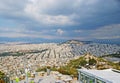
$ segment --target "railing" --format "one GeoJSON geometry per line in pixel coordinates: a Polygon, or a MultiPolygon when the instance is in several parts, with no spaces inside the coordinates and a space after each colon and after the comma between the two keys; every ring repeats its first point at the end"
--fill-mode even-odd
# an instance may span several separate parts
{"type": "MultiPolygon", "coordinates": [[[[113,83],[107,80],[94,75],[87,72],[80,70],[82,71],[77,72],[79,73],[79,81],[82,81],[79,83],[86,83],[86,81],[88,81],[88,79],[92,79],[93,82],[88,82],[90,83],[98,83],[95,81],[100,81],[102,83],[113,83]],[[85,79],[87,78],[87,80],[85,79]]],[[[90,81],[91,80],[89,80],[89,81],[90,81]]]]}

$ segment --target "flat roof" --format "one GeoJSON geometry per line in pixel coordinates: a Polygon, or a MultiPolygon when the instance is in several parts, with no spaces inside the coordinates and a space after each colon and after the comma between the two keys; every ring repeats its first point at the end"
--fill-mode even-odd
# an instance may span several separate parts
{"type": "Polygon", "coordinates": [[[78,69],[78,71],[80,71],[84,73],[88,73],[88,75],[93,76],[95,76],[97,78],[98,77],[109,81],[113,83],[120,83],[120,72],[118,72],[120,71],[116,72],[111,69],[99,70],[92,70],[82,69],[78,69]]]}

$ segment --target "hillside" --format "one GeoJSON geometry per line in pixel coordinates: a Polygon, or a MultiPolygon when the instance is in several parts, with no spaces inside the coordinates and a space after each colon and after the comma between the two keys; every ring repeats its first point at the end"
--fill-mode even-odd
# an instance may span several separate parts
{"type": "MultiPolygon", "coordinates": [[[[108,61],[105,59],[97,57],[94,56],[89,53],[88,53],[84,55],[79,57],[76,59],[70,60],[67,64],[67,65],[59,67],[60,68],[52,67],[49,69],[58,71],[63,74],[72,75],[76,77],[79,75],[77,75],[78,73],[77,69],[83,68],[90,69],[98,69],[96,70],[109,69],[110,68],[120,70],[120,63],[115,63],[108,61]]],[[[41,68],[37,69],[37,73],[39,71],[45,71],[46,69],[46,67],[41,68]]]]}
{"type": "MultiPolygon", "coordinates": [[[[112,54],[112,56],[115,56],[120,53],[120,46],[118,45],[103,44],[93,43],[92,42],[90,43],[80,42],[82,41],[71,40],[73,41],[68,41],[61,44],[51,43],[34,44],[30,44],[12,45],[0,45],[0,70],[7,72],[12,72],[10,73],[18,72],[15,70],[19,70],[24,71],[24,65],[26,65],[26,67],[31,68],[33,70],[35,70],[40,67],[49,66],[53,66],[58,67],[66,65],[69,61],[75,58],[83,55],[87,53],[89,53],[93,55],[94,56],[100,56],[112,54]]],[[[20,73],[19,71],[18,73],[20,73]]]]}

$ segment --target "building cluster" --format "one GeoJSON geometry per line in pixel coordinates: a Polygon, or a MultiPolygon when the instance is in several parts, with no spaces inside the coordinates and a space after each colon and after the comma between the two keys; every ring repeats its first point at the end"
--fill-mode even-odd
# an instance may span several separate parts
{"type": "Polygon", "coordinates": [[[0,70],[3,71],[8,74],[14,75],[18,75],[24,73],[24,69],[27,68],[28,68],[33,72],[38,68],[46,66],[50,66],[59,67],[65,65],[66,65],[69,60],[73,59],[73,54],[70,53],[71,49],[68,45],[60,45],[60,46],[56,44],[51,43],[49,44],[34,44],[18,45],[9,45],[1,46],[0,49],[1,54],[0,55],[0,70]],[[23,53],[19,55],[13,55],[18,53],[23,53]],[[4,53],[7,53],[8,55],[9,56],[5,55],[4,57],[4,53]]]}
{"type": "Polygon", "coordinates": [[[119,83],[120,79],[119,81],[120,76],[119,72],[120,74],[120,71],[112,69],[97,70],[92,70],[82,69],[78,69],[79,77],[78,75],[79,79],[79,83],[119,83]]]}
{"type": "Polygon", "coordinates": [[[23,73],[25,68],[29,68],[30,70],[34,72],[37,68],[45,66],[52,66],[59,67],[65,65],[72,59],[79,56],[89,52],[90,53],[94,55],[98,56],[106,54],[112,54],[116,53],[120,51],[120,46],[116,45],[100,44],[81,44],[75,42],[73,43],[68,42],[70,43],[64,43],[60,44],[52,43],[34,44],[29,44],[11,45],[5,45],[1,44],[0,47],[0,70],[13,75],[18,75],[23,73]],[[1,55],[4,53],[8,53],[9,55],[7,56],[1,55]],[[23,53],[18,56],[19,55],[13,55],[17,53],[23,53]]]}

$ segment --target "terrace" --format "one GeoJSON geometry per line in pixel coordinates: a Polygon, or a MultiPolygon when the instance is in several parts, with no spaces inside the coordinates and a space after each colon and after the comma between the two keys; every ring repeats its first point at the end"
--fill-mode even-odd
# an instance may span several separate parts
{"type": "Polygon", "coordinates": [[[82,83],[120,83],[119,80],[120,82],[120,72],[118,72],[118,70],[107,69],[103,70],[92,70],[82,69],[78,69],[79,75],[79,82],[82,83]]]}

